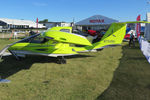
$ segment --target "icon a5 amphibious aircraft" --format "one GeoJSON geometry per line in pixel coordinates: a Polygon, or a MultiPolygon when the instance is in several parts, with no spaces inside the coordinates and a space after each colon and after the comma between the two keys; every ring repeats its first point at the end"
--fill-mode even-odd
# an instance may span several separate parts
{"type": "Polygon", "coordinates": [[[15,58],[19,60],[21,58],[19,57],[24,57],[27,55],[38,55],[54,57],[58,57],[58,63],[64,64],[66,61],[63,56],[67,56],[79,54],[81,52],[86,52],[94,50],[101,49],[106,47],[119,45],[121,44],[126,32],[126,24],[129,23],[149,23],[147,22],[141,21],[135,22],[128,22],[116,23],[112,23],[111,25],[105,34],[101,39],[101,40],[95,43],[91,44],[86,37],[72,33],[71,34],[72,28],[70,27],[54,27],[47,31],[47,32],[36,34],[21,40],[11,44],[7,46],[3,49],[0,52],[0,56],[2,57],[7,49],[15,58]],[[82,45],[82,47],[80,46],[74,46],[77,45],[82,45]],[[74,45],[69,45],[71,44],[76,44],[74,45]]]}

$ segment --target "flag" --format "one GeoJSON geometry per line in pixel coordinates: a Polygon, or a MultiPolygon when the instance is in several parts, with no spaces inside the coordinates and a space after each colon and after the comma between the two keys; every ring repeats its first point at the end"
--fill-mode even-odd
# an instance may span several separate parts
{"type": "MultiPolygon", "coordinates": [[[[141,29],[141,25],[142,24],[138,23],[136,25],[136,29],[137,39],[140,35],[141,29]]],[[[140,21],[141,19],[141,15],[138,15],[137,19],[135,20],[140,21]]]]}
{"type": "Polygon", "coordinates": [[[36,24],[37,32],[38,34],[38,17],[36,20],[36,24]]]}

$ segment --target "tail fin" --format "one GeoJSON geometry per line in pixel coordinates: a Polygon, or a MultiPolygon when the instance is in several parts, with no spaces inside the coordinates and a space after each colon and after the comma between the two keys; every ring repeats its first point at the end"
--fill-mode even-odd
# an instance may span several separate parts
{"type": "Polygon", "coordinates": [[[120,45],[122,42],[126,32],[126,23],[112,23],[110,27],[100,41],[92,44],[92,46],[90,46],[80,47],[82,48],[76,47],[72,49],[76,49],[74,50],[79,52],[82,51],[83,51],[95,49],[98,49],[103,48],[109,46],[120,45]]]}
{"type": "Polygon", "coordinates": [[[99,42],[93,44],[92,49],[96,49],[103,48],[106,46],[117,45],[121,44],[124,38],[126,31],[126,24],[122,23],[112,23],[112,24],[108,30],[99,42]]]}

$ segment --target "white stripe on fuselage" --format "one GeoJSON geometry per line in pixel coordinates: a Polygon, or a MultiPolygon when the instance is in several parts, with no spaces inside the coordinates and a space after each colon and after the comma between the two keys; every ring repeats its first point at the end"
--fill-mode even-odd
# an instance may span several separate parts
{"type": "Polygon", "coordinates": [[[53,57],[64,56],[77,55],[75,54],[50,54],[42,53],[38,53],[27,51],[13,50],[11,50],[11,52],[16,54],[17,56],[22,55],[35,55],[48,56],[53,57]]]}

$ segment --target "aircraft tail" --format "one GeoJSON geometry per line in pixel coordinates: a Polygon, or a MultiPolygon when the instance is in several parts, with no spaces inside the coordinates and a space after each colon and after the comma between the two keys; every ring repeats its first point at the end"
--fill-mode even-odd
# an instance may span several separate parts
{"type": "Polygon", "coordinates": [[[110,27],[100,41],[92,44],[92,46],[78,47],[72,48],[76,51],[79,52],[83,51],[87,51],[95,49],[95,50],[98,49],[104,48],[106,47],[120,45],[122,42],[124,38],[126,31],[126,23],[112,23],[110,27]]]}
{"type": "Polygon", "coordinates": [[[96,49],[103,48],[108,46],[119,45],[121,44],[124,38],[126,31],[126,24],[122,23],[113,23],[105,34],[99,42],[93,44],[93,48],[91,49],[96,49]]]}

